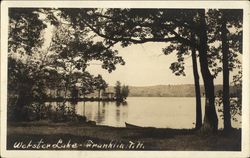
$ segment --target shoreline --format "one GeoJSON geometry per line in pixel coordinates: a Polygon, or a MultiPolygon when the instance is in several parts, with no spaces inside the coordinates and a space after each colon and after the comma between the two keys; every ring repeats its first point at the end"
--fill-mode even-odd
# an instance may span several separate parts
{"type": "Polygon", "coordinates": [[[241,129],[234,129],[231,133],[227,134],[220,130],[214,134],[203,134],[193,129],[181,129],[159,128],[144,127],[138,128],[114,127],[109,126],[95,125],[84,123],[67,122],[63,123],[56,123],[45,121],[36,121],[32,122],[9,122],[7,126],[7,149],[10,150],[163,150],[170,151],[174,150],[195,151],[241,151],[241,129]],[[51,146],[45,149],[21,148],[14,148],[14,145],[23,142],[25,148],[30,143],[29,147],[36,146],[36,148],[40,140],[45,144],[51,144],[51,146]],[[65,147],[70,140],[70,144],[77,144],[74,149],[71,145],[69,148],[53,148],[52,144],[58,144],[58,140],[61,146],[65,145],[65,147]],[[108,148],[109,143],[115,145],[108,148]]]}
{"type": "MultiPolygon", "coordinates": [[[[126,100],[128,99],[123,100],[109,99],[90,98],[75,98],[77,99],[69,98],[47,98],[43,100],[34,99],[31,101],[36,102],[65,102],[63,101],[72,102],[120,102],[120,103],[128,101],[126,100]]],[[[195,96],[180,96],[182,97],[178,96],[130,96],[126,98],[195,98],[195,96]]],[[[206,97],[202,97],[200,98],[204,98],[206,97]]],[[[15,98],[11,98],[9,99],[13,99],[15,98]]]]}

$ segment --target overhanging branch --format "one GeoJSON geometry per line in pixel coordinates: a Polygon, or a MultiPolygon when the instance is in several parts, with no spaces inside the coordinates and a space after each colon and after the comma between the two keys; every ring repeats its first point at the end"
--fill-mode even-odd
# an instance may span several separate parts
{"type": "Polygon", "coordinates": [[[92,26],[87,22],[84,20],[83,19],[83,23],[87,26],[95,33],[99,36],[103,38],[108,39],[117,43],[118,42],[123,42],[127,41],[136,44],[140,44],[150,42],[166,42],[177,41],[184,44],[194,47],[198,47],[196,45],[187,39],[184,38],[178,35],[176,32],[172,31],[170,32],[176,36],[172,37],[164,38],[159,38],[155,37],[151,38],[137,39],[129,37],[113,37],[106,35],[102,33],[98,30],[92,26]]]}

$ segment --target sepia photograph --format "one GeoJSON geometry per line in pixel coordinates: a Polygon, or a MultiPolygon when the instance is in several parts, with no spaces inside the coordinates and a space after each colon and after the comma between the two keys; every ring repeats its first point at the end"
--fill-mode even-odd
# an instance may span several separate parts
{"type": "MultiPolygon", "coordinates": [[[[1,47],[1,88],[1,110],[1,121],[1,150],[6,152],[32,152],[34,157],[43,157],[35,154],[36,152],[49,151],[57,152],[64,151],[77,151],[81,153],[87,152],[94,155],[98,151],[105,151],[109,154],[118,151],[127,151],[127,156],[132,152],[150,151],[155,152],[192,151],[213,152],[232,152],[231,156],[244,157],[250,153],[242,153],[249,142],[244,139],[244,135],[249,135],[247,126],[242,123],[249,124],[249,103],[246,97],[250,94],[244,90],[242,86],[249,87],[249,71],[244,64],[249,65],[249,46],[244,49],[245,35],[249,36],[249,31],[245,27],[249,22],[245,18],[249,10],[243,7],[242,3],[234,8],[206,6],[194,7],[170,6],[158,6],[152,7],[140,5],[121,5],[113,7],[106,5],[76,5],[72,7],[65,5],[41,6],[37,5],[17,6],[12,2],[9,6],[5,4],[1,17],[1,26],[5,28],[5,36],[0,38],[5,40],[1,47]]],[[[1,34],[4,32],[2,27],[1,34]]]]}

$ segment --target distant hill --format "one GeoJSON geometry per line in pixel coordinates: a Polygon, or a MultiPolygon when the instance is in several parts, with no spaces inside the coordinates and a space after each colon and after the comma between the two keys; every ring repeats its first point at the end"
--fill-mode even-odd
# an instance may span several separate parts
{"type": "MultiPolygon", "coordinates": [[[[193,97],[195,96],[195,92],[194,85],[190,84],[184,84],[182,85],[163,85],[149,86],[141,87],[133,86],[129,86],[129,91],[130,89],[129,96],[130,97],[193,97]]],[[[215,88],[215,92],[222,90],[222,85],[216,85],[215,88]]],[[[236,93],[237,89],[234,87],[230,87],[230,93],[236,93]]],[[[107,91],[113,92],[114,87],[109,87],[108,86],[107,91]]],[[[203,96],[204,92],[204,86],[201,86],[201,96],[203,96]]]]}

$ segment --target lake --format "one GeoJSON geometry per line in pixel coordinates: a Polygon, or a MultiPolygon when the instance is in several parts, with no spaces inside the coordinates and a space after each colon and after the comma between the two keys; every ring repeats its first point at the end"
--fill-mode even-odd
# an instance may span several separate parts
{"type": "MultiPolygon", "coordinates": [[[[76,110],[77,114],[86,116],[88,120],[96,121],[97,125],[105,125],[119,127],[125,127],[125,122],[126,122],[140,126],[152,127],[167,128],[173,128],[180,129],[184,128],[186,129],[195,127],[195,97],[127,97],[127,103],[118,105],[116,102],[78,102],[76,105],[76,110]]],[[[241,120],[240,116],[237,116],[238,122],[232,121],[232,126],[236,128],[241,128],[241,120]]],[[[223,127],[222,119],[218,115],[219,121],[219,128],[223,127]]],[[[202,104],[203,118],[204,116],[204,103],[206,99],[202,98],[202,104]]]]}

